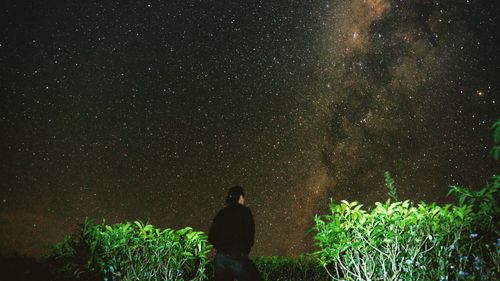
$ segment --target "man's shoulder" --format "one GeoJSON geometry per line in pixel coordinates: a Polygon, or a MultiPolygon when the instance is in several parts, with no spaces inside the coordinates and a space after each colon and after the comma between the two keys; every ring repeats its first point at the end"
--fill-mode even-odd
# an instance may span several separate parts
{"type": "Polygon", "coordinates": [[[237,204],[238,206],[238,211],[242,214],[248,216],[248,215],[252,216],[252,213],[249,207],[239,204],[237,204]]]}
{"type": "Polygon", "coordinates": [[[251,213],[250,208],[246,206],[239,204],[232,204],[226,206],[219,211],[219,213],[229,213],[238,212],[247,213],[251,213]]]}

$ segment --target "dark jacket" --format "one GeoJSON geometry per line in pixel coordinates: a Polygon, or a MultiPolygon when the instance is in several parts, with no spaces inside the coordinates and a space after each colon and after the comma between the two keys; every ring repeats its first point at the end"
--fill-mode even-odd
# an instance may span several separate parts
{"type": "Polygon", "coordinates": [[[223,253],[237,255],[248,255],[254,243],[255,226],[253,216],[249,208],[236,203],[228,205],[218,212],[214,219],[210,228],[208,236],[209,242],[213,244],[217,251],[223,253]]]}

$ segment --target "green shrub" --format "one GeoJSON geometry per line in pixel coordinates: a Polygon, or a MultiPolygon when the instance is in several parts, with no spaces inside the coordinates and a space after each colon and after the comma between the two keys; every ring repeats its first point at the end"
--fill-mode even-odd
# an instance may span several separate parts
{"type": "Polygon", "coordinates": [[[451,186],[449,194],[456,195],[459,206],[449,204],[441,206],[434,203],[393,202],[389,199],[384,203],[376,202],[374,208],[366,210],[360,203],[343,201],[339,204],[330,202],[330,214],[316,217],[314,228],[317,232],[315,239],[320,249],[316,254],[332,279],[339,280],[491,280],[500,278],[500,248],[499,213],[500,177],[494,175],[484,188],[478,191],[473,191],[463,187],[451,186]]]}
{"type": "Polygon", "coordinates": [[[189,227],[178,230],[167,229],[161,230],[149,224],[145,225],[139,221],[111,225],[97,225],[86,219],[81,233],[73,237],[70,236],[60,243],[55,245],[50,259],[57,262],[61,271],[79,278],[84,273],[88,274],[90,272],[104,280],[206,280],[205,268],[208,262],[207,255],[211,248],[202,232],[195,232],[189,227]]]}
{"type": "Polygon", "coordinates": [[[310,280],[319,281],[328,280],[328,276],[319,262],[317,258],[309,255],[302,255],[298,257],[268,256],[262,256],[254,259],[256,265],[264,280],[269,281],[301,281],[310,280]]]}
{"type": "Polygon", "coordinates": [[[475,228],[476,219],[471,206],[458,206],[420,203],[416,205],[408,201],[391,203],[388,199],[387,203],[377,203],[372,210],[364,210],[361,204],[343,201],[339,204],[330,203],[331,214],[315,218],[316,240],[320,249],[316,254],[332,278],[336,280],[434,280],[464,277],[468,274],[488,280],[494,275],[498,275],[498,270],[491,262],[498,257],[498,249],[494,240],[486,241],[487,237],[480,237],[475,228]],[[476,254],[494,246],[497,251],[493,256],[476,254]],[[475,258],[477,264],[470,264],[471,257],[475,258]],[[485,242],[489,242],[487,248],[485,242]]]}
{"type": "Polygon", "coordinates": [[[491,223],[495,222],[495,218],[500,212],[500,175],[495,175],[487,182],[485,187],[477,191],[474,191],[464,187],[456,185],[451,186],[448,195],[452,195],[456,197],[460,206],[469,205],[473,208],[477,221],[477,226],[481,229],[485,228],[487,229],[491,227],[491,223]]]}

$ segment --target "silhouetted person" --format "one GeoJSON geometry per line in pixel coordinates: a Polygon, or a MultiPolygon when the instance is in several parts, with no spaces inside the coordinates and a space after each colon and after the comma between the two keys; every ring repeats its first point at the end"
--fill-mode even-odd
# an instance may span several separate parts
{"type": "Polygon", "coordinates": [[[254,243],[255,226],[253,216],[249,208],[244,205],[244,192],[242,187],[234,186],[229,189],[226,200],[227,205],[217,213],[210,228],[208,236],[209,242],[212,243],[217,251],[214,262],[215,270],[215,279],[218,281],[232,281],[236,278],[239,281],[263,281],[254,263],[247,257],[254,243]]]}

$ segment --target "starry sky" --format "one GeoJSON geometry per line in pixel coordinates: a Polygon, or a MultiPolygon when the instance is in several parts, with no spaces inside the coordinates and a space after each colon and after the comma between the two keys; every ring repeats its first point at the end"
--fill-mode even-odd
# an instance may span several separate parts
{"type": "Polygon", "coordinates": [[[297,255],[311,250],[312,236],[306,232],[312,225],[314,215],[325,212],[329,198],[361,201],[367,205],[387,197],[382,173],[387,170],[393,175],[401,199],[450,202],[446,195],[450,183],[481,188],[488,177],[500,170],[491,158],[492,122],[500,117],[499,6],[492,0],[421,0],[217,1],[213,0],[151,1],[5,1],[0,10],[0,200],[0,251],[14,250],[36,256],[47,252],[47,245],[73,232],[86,217],[110,223],[139,219],[163,228],[191,226],[206,232],[214,215],[222,207],[228,187],[241,184],[246,190],[246,202],[255,215],[257,230],[253,255],[297,255]]]}

